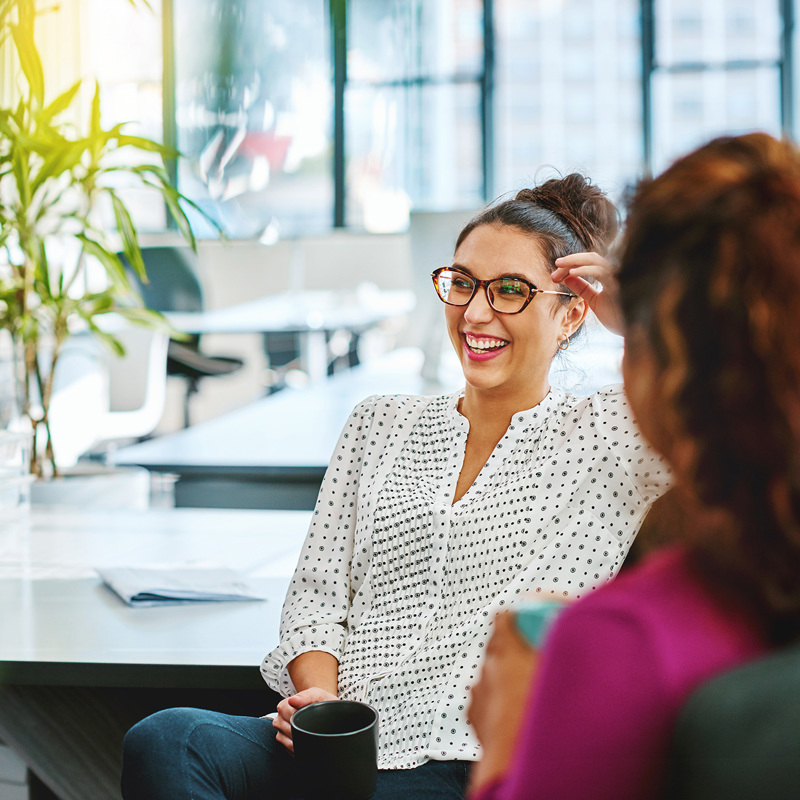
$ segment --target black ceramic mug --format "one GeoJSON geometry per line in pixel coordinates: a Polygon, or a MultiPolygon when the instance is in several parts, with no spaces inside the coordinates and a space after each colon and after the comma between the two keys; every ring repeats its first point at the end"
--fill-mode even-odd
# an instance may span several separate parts
{"type": "Polygon", "coordinates": [[[296,711],[291,718],[292,736],[295,756],[308,800],[367,800],[375,791],[377,774],[378,712],[371,706],[357,701],[336,700],[311,704],[296,711]]]}

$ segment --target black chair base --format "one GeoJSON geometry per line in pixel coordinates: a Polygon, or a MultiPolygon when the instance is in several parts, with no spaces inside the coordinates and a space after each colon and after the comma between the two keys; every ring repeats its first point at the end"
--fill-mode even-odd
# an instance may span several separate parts
{"type": "Polygon", "coordinates": [[[175,375],[185,378],[187,382],[183,413],[184,419],[184,427],[188,427],[191,423],[190,414],[190,400],[192,395],[197,393],[199,381],[206,377],[217,377],[234,373],[244,365],[243,360],[234,357],[224,356],[212,356],[206,355],[185,342],[170,340],[168,349],[167,370],[168,375],[175,375]]]}

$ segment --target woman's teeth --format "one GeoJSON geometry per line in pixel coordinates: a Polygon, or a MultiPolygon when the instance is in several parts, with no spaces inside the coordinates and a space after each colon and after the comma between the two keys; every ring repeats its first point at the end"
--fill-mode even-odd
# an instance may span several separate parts
{"type": "Polygon", "coordinates": [[[506,346],[508,342],[500,339],[486,338],[482,337],[478,338],[467,335],[465,337],[467,345],[472,350],[478,352],[485,352],[489,350],[501,348],[506,346]]]}

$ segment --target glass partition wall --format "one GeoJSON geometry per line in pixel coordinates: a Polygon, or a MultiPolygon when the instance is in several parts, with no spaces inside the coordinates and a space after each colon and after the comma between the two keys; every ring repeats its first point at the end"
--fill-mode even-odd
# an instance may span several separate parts
{"type": "Polygon", "coordinates": [[[191,198],[232,237],[275,237],[285,219],[297,230],[318,231],[329,227],[334,184],[329,166],[332,152],[332,94],[329,49],[330,35],[326,0],[171,0],[174,71],[175,144],[184,157],[179,160],[177,176],[180,189],[191,198]]]}

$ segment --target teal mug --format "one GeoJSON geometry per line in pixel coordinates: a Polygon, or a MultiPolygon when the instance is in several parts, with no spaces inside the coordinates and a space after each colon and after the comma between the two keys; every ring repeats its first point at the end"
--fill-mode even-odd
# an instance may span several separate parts
{"type": "Polygon", "coordinates": [[[518,629],[527,642],[536,647],[540,647],[548,630],[558,616],[568,605],[564,602],[545,600],[528,600],[521,603],[516,610],[515,620],[518,629]]]}

